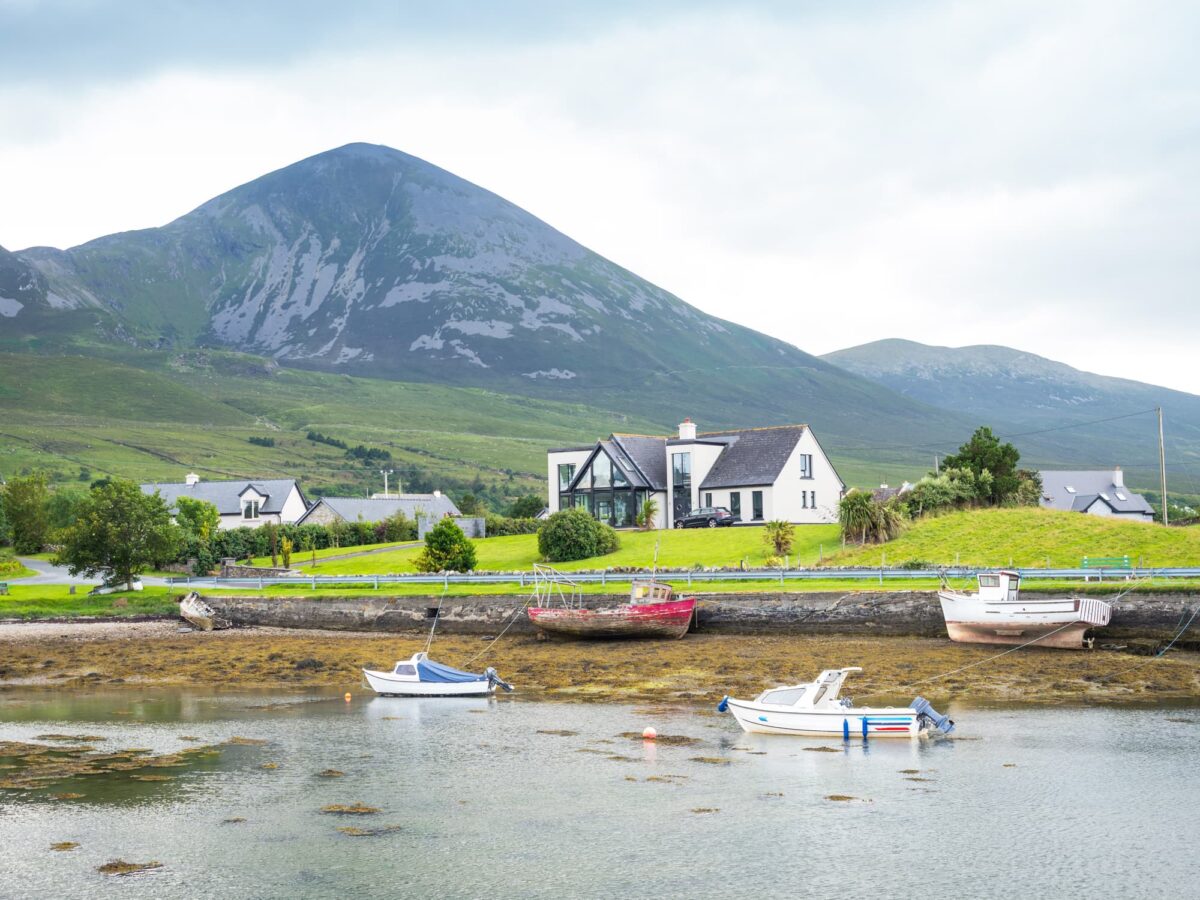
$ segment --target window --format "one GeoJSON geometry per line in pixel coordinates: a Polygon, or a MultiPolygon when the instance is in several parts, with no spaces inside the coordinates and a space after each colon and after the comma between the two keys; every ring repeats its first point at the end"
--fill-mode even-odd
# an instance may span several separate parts
{"type": "Polygon", "coordinates": [[[802,508],[808,509],[808,491],[801,491],[802,504],[802,508]]]}
{"type": "Polygon", "coordinates": [[[559,494],[559,499],[558,510],[564,510],[570,508],[572,505],[572,499],[571,495],[567,493],[559,494]]]}
{"type": "Polygon", "coordinates": [[[612,467],[612,482],[614,487],[628,487],[629,483],[624,473],[618,465],[614,464],[612,467]]]}
{"type": "Polygon", "coordinates": [[[1100,492],[1099,496],[1106,501],[1109,501],[1110,498],[1108,496],[1105,492],[1100,492]]]}
{"type": "Polygon", "coordinates": [[[713,507],[713,496],[711,492],[705,492],[705,498],[704,503],[706,507],[713,507]]]}
{"type": "Polygon", "coordinates": [[[672,455],[672,461],[673,483],[675,486],[690,485],[691,479],[691,453],[676,453],[672,455]]]}
{"type": "Polygon", "coordinates": [[[613,502],[614,506],[614,519],[613,524],[617,527],[627,527],[633,524],[632,519],[633,510],[628,492],[618,492],[614,494],[613,502]]]}
{"type": "Polygon", "coordinates": [[[798,702],[808,688],[804,687],[798,687],[772,691],[764,695],[761,702],[777,705],[793,705],[798,702]]]}
{"type": "Polygon", "coordinates": [[[415,665],[409,664],[399,663],[395,665],[394,674],[399,675],[415,675],[417,674],[415,665]]]}
{"type": "Polygon", "coordinates": [[[764,516],[763,513],[763,491],[752,491],[752,512],[754,520],[762,520],[764,516]]]}
{"type": "Polygon", "coordinates": [[[576,470],[575,464],[558,464],[558,471],[559,491],[567,491],[573,478],[576,470]]]}
{"type": "Polygon", "coordinates": [[[1072,494],[1076,493],[1076,489],[1070,485],[1066,485],[1065,488],[1066,492],[1072,494]]]}
{"type": "Polygon", "coordinates": [[[982,574],[978,576],[978,582],[980,587],[998,587],[1000,582],[998,575],[988,575],[982,574]]]}
{"type": "Polygon", "coordinates": [[[1116,492],[1116,496],[1119,501],[1127,501],[1127,496],[1120,492],[1116,492]]]}
{"type": "Polygon", "coordinates": [[[247,500],[243,507],[243,515],[244,519],[249,520],[258,519],[260,510],[260,501],[256,500],[247,500]]]}
{"type": "Polygon", "coordinates": [[[574,496],[574,507],[591,511],[590,510],[589,495],[585,493],[576,493],[574,496]]]}
{"type": "Polygon", "coordinates": [[[595,517],[601,521],[608,522],[612,516],[612,500],[597,500],[595,517]]]}
{"type": "Polygon", "coordinates": [[[592,489],[606,488],[611,486],[612,478],[612,466],[611,461],[604,453],[598,453],[592,464],[592,489]]]}
{"type": "Polygon", "coordinates": [[[812,458],[812,454],[802,454],[799,456],[800,470],[800,477],[803,479],[810,479],[813,477],[812,458]]]}
{"type": "Polygon", "coordinates": [[[734,515],[740,517],[741,513],[741,492],[731,492],[730,499],[730,512],[734,515]]]}
{"type": "Polygon", "coordinates": [[[817,507],[815,491],[809,491],[809,508],[816,509],[817,507]]]}

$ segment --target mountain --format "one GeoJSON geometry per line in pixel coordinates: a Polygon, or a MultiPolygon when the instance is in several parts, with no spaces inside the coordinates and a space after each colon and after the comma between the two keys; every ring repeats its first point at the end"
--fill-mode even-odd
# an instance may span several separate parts
{"type": "Polygon", "coordinates": [[[706,314],[571,240],[521,208],[438,167],[387,147],[353,144],[306,159],[227,192],[163,227],[106,236],[68,250],[37,247],[6,256],[9,270],[34,280],[27,305],[12,305],[1,350],[56,336],[65,351],[99,343],[151,349],[220,348],[271,357],[285,365],[371,377],[489,388],[510,394],[559,398],[639,415],[671,426],[686,414],[712,427],[807,421],[825,436],[909,442],[930,426],[964,432],[969,422],[904,398],[774,338],[706,314]]]}
{"type": "Polygon", "coordinates": [[[1029,462],[1078,467],[1121,465],[1136,472],[1143,482],[1152,481],[1157,469],[1157,424],[1152,409],[1163,407],[1169,468],[1182,478],[1181,488],[1193,488],[1196,463],[1200,460],[1200,396],[1142,383],[1081,371],[1034,354],[1002,346],[982,345],[955,348],[931,346],[892,338],[825,354],[823,359],[919,402],[966,414],[979,421],[1008,423],[1007,428],[1017,432],[1042,432],[1017,439],[1017,445],[1030,448],[1029,462]]]}

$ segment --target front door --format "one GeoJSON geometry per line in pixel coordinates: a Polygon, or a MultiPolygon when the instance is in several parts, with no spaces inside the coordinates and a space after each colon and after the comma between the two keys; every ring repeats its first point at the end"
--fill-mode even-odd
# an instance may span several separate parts
{"type": "Polygon", "coordinates": [[[690,513],[690,493],[676,492],[673,495],[673,521],[677,521],[690,513]]]}

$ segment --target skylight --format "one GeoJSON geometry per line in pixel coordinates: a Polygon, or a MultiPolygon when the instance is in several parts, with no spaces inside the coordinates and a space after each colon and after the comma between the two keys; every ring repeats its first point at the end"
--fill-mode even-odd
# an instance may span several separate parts
{"type": "Polygon", "coordinates": [[[1069,493],[1073,494],[1077,492],[1076,491],[1074,487],[1070,485],[1066,485],[1065,490],[1069,493]]]}
{"type": "Polygon", "coordinates": [[[1107,501],[1110,499],[1106,493],[1104,492],[1100,492],[1099,496],[1103,499],[1107,501]]]}
{"type": "Polygon", "coordinates": [[[1126,495],[1120,492],[1116,492],[1116,496],[1119,501],[1125,501],[1128,499],[1126,495]]]}

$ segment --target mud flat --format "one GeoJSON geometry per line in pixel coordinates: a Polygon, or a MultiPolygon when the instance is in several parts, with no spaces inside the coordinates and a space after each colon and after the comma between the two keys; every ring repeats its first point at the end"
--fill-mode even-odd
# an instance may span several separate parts
{"type": "MultiPolygon", "coordinates": [[[[821,669],[859,664],[865,671],[850,682],[848,691],[861,702],[906,701],[918,693],[937,701],[1064,703],[1179,703],[1200,701],[1200,653],[1174,651],[1160,660],[1112,650],[1060,651],[1031,648],[1008,654],[944,678],[924,680],[993,657],[1004,649],[954,644],[943,638],[902,636],[693,634],[677,641],[558,642],[510,632],[493,645],[484,636],[438,635],[432,654],[449,664],[480,669],[490,664],[517,686],[518,695],[554,699],[713,704],[724,694],[750,696],[773,684],[809,680],[821,669]]],[[[110,629],[95,625],[0,625],[0,688],[39,686],[70,690],[126,685],[323,686],[359,690],[361,667],[386,668],[424,647],[427,633],[388,634],[251,628],[209,633],[179,633],[174,623],[125,623],[110,629]]]]}

